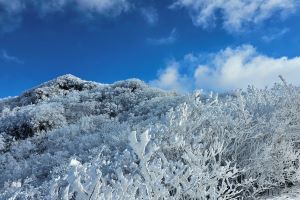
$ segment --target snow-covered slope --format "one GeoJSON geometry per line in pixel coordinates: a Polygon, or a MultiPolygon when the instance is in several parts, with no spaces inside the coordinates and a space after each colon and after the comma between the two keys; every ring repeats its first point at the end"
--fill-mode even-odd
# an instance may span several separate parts
{"type": "Polygon", "coordinates": [[[153,88],[138,79],[122,81],[110,85],[84,81],[71,75],[65,75],[29,90],[17,97],[0,100],[0,199],[156,199],[255,199],[271,191],[291,188],[300,181],[299,159],[300,139],[300,101],[299,90],[292,86],[277,84],[271,89],[260,90],[250,87],[246,92],[239,91],[220,97],[216,94],[206,95],[196,92],[186,95],[182,95],[153,88]]]}

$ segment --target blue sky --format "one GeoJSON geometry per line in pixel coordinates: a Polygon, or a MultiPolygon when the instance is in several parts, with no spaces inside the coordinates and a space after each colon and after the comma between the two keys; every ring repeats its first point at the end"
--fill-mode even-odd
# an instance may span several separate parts
{"type": "Polygon", "coordinates": [[[218,1],[202,0],[86,0],[50,0],[45,2],[36,0],[0,0],[0,97],[19,95],[23,91],[38,84],[64,74],[70,73],[84,79],[107,83],[130,78],[139,78],[154,86],[169,90],[176,90],[180,92],[186,92],[198,88],[209,90],[224,91],[253,84],[258,87],[269,85],[278,80],[278,75],[282,74],[291,84],[300,85],[300,23],[300,8],[298,0],[255,0],[251,1],[241,0],[222,0],[218,1]]]}

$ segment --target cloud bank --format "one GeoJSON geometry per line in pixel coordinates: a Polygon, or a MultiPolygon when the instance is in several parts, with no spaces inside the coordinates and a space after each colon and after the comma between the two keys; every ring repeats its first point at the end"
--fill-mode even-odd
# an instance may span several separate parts
{"type": "Polygon", "coordinates": [[[119,15],[130,10],[131,6],[130,0],[49,0],[45,1],[33,0],[0,0],[0,32],[9,32],[15,29],[20,24],[22,20],[22,16],[27,9],[31,8],[35,12],[42,16],[57,12],[62,12],[70,8],[84,15],[89,16],[97,15],[102,15],[110,17],[114,17],[119,15]]]}
{"type": "Polygon", "coordinates": [[[180,92],[189,90],[191,88],[196,89],[203,89],[217,91],[227,91],[239,88],[246,88],[250,85],[253,85],[259,88],[263,88],[279,81],[278,75],[282,75],[289,83],[300,86],[300,81],[299,77],[300,71],[300,56],[291,58],[283,57],[276,58],[261,54],[251,45],[243,45],[235,48],[229,47],[214,54],[208,55],[209,61],[203,62],[203,56],[199,56],[194,54],[189,54],[181,61],[179,61],[176,68],[171,68],[167,66],[163,73],[160,73],[157,79],[151,82],[155,86],[165,89],[169,88],[180,92]],[[183,71],[188,66],[194,66],[192,71],[184,73],[179,73],[179,68],[183,71]],[[183,77],[185,81],[181,81],[183,77]],[[168,77],[173,77],[169,79],[168,77]]]}
{"type": "MultiPolygon", "coordinates": [[[[189,13],[195,25],[205,28],[216,26],[217,21],[221,21],[224,29],[231,33],[235,33],[262,23],[271,18],[280,19],[289,15],[299,8],[299,0],[215,0],[173,0],[174,3],[169,7],[173,9],[186,9],[189,13]]],[[[29,11],[37,12],[41,17],[51,13],[60,12],[70,9],[77,11],[86,16],[102,15],[107,16],[114,17],[128,11],[134,7],[133,2],[135,0],[49,0],[45,1],[37,0],[0,0],[0,31],[7,32],[14,30],[22,22],[22,16],[27,9],[34,9],[29,11]]],[[[140,9],[141,14],[148,24],[156,24],[158,20],[158,15],[156,10],[152,7],[140,9]]]]}
{"type": "Polygon", "coordinates": [[[271,18],[277,18],[277,15],[284,17],[294,12],[298,8],[299,4],[298,0],[231,0],[219,0],[215,1],[209,0],[175,0],[175,2],[169,7],[173,9],[182,8],[188,10],[194,24],[203,28],[208,28],[216,25],[217,21],[221,20],[224,29],[231,33],[243,31],[247,26],[252,25],[257,25],[271,18]]]}

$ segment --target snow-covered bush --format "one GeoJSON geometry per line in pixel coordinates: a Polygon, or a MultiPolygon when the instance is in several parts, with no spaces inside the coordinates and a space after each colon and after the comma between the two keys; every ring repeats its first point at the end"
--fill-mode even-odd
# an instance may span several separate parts
{"type": "Polygon", "coordinates": [[[276,84],[271,88],[261,89],[250,87],[245,91],[238,90],[232,93],[219,95],[213,93],[206,95],[199,91],[186,95],[165,92],[148,86],[144,83],[134,79],[107,85],[84,81],[72,76],[68,75],[56,79],[24,93],[28,95],[0,100],[0,199],[129,199],[255,199],[266,192],[292,186],[300,182],[300,90],[286,83],[276,84]]]}
{"type": "Polygon", "coordinates": [[[24,139],[28,137],[32,137],[35,133],[44,131],[45,132],[58,127],[64,125],[66,120],[64,114],[64,110],[63,106],[59,103],[49,103],[47,104],[31,105],[23,107],[17,107],[8,112],[7,110],[2,113],[2,117],[0,117],[0,132],[5,132],[10,135],[16,138],[20,138],[24,139]]]}

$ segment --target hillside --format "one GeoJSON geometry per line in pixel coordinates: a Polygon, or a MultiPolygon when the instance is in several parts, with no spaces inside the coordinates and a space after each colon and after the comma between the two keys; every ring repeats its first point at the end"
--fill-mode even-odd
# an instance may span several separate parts
{"type": "Polygon", "coordinates": [[[71,75],[65,75],[40,85],[25,92],[19,96],[0,100],[0,199],[62,199],[66,200],[99,199],[255,199],[289,190],[300,183],[300,90],[284,82],[262,90],[250,87],[245,91],[238,90],[229,94],[220,95],[212,93],[208,95],[197,91],[191,94],[183,95],[154,88],[137,79],[133,79],[107,84],[85,81],[71,75]]]}

